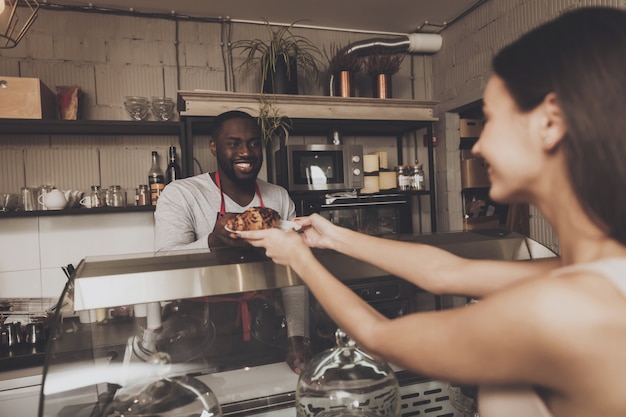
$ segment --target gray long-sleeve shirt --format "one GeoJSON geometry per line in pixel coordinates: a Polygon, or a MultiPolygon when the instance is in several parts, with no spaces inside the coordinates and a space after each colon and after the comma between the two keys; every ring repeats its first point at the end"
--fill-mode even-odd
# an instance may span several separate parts
{"type": "MultiPolygon", "coordinates": [[[[208,235],[213,232],[220,210],[221,198],[221,192],[208,173],[172,182],[166,186],[159,198],[155,213],[155,251],[190,249],[208,249],[208,235]]],[[[287,220],[295,217],[295,206],[285,189],[279,186],[257,179],[257,183],[265,206],[274,209],[280,214],[281,218],[287,220]]],[[[224,194],[226,212],[239,213],[244,211],[248,208],[261,205],[257,194],[248,206],[242,207],[224,194]]]]}
{"type": "MultiPolygon", "coordinates": [[[[175,181],[167,185],[159,197],[155,213],[155,235],[154,248],[156,252],[165,251],[195,249],[208,249],[208,235],[213,232],[221,206],[221,192],[209,174],[207,173],[175,181]]],[[[308,322],[308,292],[305,286],[282,289],[283,302],[288,323],[288,336],[308,336],[308,327],[304,324],[308,322]]],[[[265,206],[275,210],[286,220],[295,217],[295,205],[284,188],[258,179],[257,183],[265,206]]],[[[257,194],[248,206],[242,207],[224,193],[225,212],[240,213],[251,207],[260,206],[261,202],[257,194]]]]}

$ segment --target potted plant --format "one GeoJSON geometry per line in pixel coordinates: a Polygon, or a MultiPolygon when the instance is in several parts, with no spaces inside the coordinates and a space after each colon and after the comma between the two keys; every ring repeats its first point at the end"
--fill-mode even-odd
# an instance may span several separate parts
{"type": "Polygon", "coordinates": [[[381,98],[391,98],[392,94],[391,83],[391,77],[398,72],[405,56],[402,54],[388,54],[376,52],[366,58],[365,69],[372,79],[372,82],[374,97],[381,98]]]}
{"type": "Polygon", "coordinates": [[[246,107],[242,108],[243,110],[248,111],[252,114],[257,113],[257,120],[263,139],[266,145],[276,137],[278,137],[286,142],[293,127],[290,119],[286,116],[281,114],[279,109],[275,107],[273,102],[267,99],[265,95],[261,93],[258,99],[259,104],[257,109],[246,107]]]}
{"type": "Polygon", "coordinates": [[[279,109],[275,107],[271,101],[267,101],[262,93],[259,98],[259,112],[257,117],[263,138],[266,143],[270,142],[275,136],[285,140],[285,144],[288,140],[290,132],[293,128],[291,121],[288,117],[281,114],[279,109]]]}
{"type": "Polygon", "coordinates": [[[330,76],[330,96],[338,95],[342,97],[350,97],[354,96],[354,75],[361,71],[363,63],[361,58],[355,54],[348,52],[346,48],[334,43],[330,45],[330,56],[324,48],[324,53],[328,62],[328,68],[330,76]]]}
{"type": "Polygon", "coordinates": [[[234,41],[230,46],[234,49],[240,49],[242,54],[245,54],[245,59],[238,68],[245,73],[258,66],[261,70],[261,92],[273,94],[298,94],[297,74],[298,68],[305,74],[317,79],[319,72],[319,64],[321,56],[320,50],[310,41],[305,36],[294,34],[292,30],[297,21],[287,26],[281,26],[274,29],[267,20],[263,18],[268,34],[269,40],[258,39],[234,41]]]}

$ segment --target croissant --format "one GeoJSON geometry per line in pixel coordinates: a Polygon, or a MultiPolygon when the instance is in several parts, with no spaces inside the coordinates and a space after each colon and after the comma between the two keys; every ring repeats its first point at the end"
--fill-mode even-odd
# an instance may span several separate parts
{"type": "Polygon", "coordinates": [[[266,229],[274,227],[278,227],[281,217],[275,210],[267,207],[251,207],[242,213],[238,214],[227,222],[226,227],[227,229],[235,231],[256,230],[266,229]]]}

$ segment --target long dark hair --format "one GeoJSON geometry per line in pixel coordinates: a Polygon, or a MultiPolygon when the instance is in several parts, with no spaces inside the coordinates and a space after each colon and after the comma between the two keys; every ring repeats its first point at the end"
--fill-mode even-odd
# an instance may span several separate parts
{"type": "Polygon", "coordinates": [[[610,236],[626,245],[626,33],[626,11],[601,6],[570,11],[528,33],[498,53],[492,61],[493,72],[502,79],[521,111],[531,111],[551,92],[555,93],[567,125],[567,134],[561,143],[567,162],[567,167],[577,198],[590,218],[610,236]]]}

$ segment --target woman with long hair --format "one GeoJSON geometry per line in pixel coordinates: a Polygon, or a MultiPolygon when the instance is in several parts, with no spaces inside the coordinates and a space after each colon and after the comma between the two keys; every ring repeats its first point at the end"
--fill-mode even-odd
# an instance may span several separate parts
{"type": "Polygon", "coordinates": [[[450,382],[480,385],[478,402],[481,416],[534,417],[622,417],[626,415],[626,224],[626,116],[626,11],[599,7],[573,10],[529,32],[494,56],[493,71],[484,91],[485,127],[472,152],[489,163],[490,198],[501,203],[529,203],[539,208],[559,238],[561,252],[558,258],[528,261],[467,260],[432,246],[378,238],[335,226],[318,215],[297,219],[303,227],[303,234],[271,230],[238,233],[254,246],[264,247],[274,262],[290,266],[306,283],[335,322],[369,353],[412,371],[450,382]],[[371,263],[432,293],[466,295],[481,300],[465,308],[416,313],[388,320],[336,279],[318,262],[309,247],[332,249],[371,263]]]}

